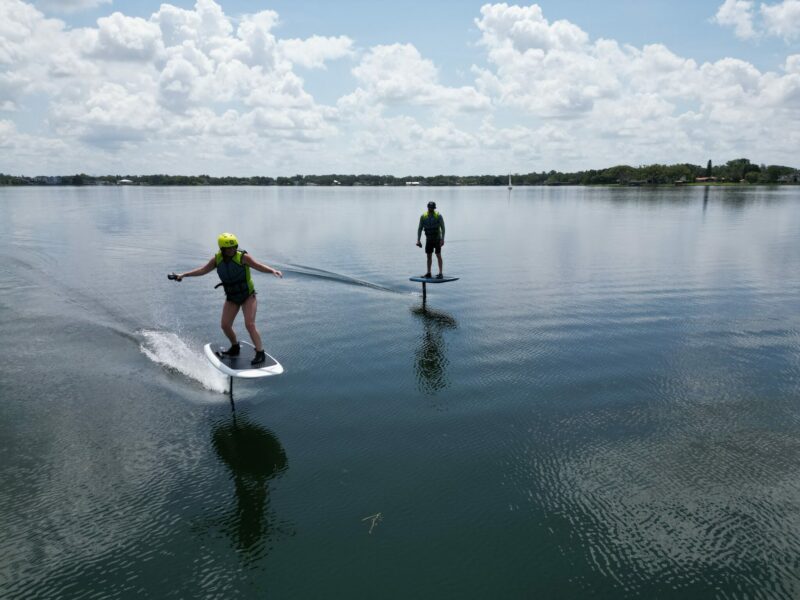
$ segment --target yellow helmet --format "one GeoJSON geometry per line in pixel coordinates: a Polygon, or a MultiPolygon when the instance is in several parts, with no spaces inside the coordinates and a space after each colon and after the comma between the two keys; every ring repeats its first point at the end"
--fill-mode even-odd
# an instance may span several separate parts
{"type": "Polygon", "coordinates": [[[218,236],[218,242],[219,248],[223,248],[238,247],[238,241],[235,235],[231,233],[223,233],[218,236]]]}

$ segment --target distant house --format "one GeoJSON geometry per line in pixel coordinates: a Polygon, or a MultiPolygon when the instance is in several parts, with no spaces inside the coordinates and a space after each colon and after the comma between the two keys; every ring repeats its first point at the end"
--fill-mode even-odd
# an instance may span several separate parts
{"type": "Polygon", "coordinates": [[[695,182],[700,183],[705,183],[716,182],[717,178],[713,176],[709,177],[695,177],[695,182]]]}
{"type": "Polygon", "coordinates": [[[417,181],[406,181],[405,184],[407,186],[419,186],[421,182],[417,181]]]}
{"type": "Polygon", "coordinates": [[[117,181],[117,185],[132,185],[134,182],[132,180],[128,179],[121,179],[117,181]]]}
{"type": "Polygon", "coordinates": [[[61,176],[36,176],[33,181],[38,185],[59,185],[61,182],[61,176]]]}
{"type": "Polygon", "coordinates": [[[777,181],[780,183],[800,183],[800,172],[796,172],[790,174],[784,175],[779,177],[777,181]]]}
{"type": "Polygon", "coordinates": [[[339,181],[334,179],[333,181],[333,185],[341,185],[341,182],[339,181]]]}

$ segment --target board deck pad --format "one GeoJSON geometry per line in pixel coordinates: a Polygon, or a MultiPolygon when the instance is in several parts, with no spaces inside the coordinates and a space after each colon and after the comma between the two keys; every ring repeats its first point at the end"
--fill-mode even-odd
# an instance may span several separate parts
{"type": "Polygon", "coordinates": [[[233,377],[254,378],[280,374],[284,369],[275,358],[266,353],[266,361],[254,366],[250,364],[255,356],[255,347],[248,342],[240,341],[240,355],[233,357],[221,355],[222,351],[227,350],[229,346],[217,344],[205,344],[204,349],[205,354],[210,363],[223,373],[233,377]]]}
{"type": "Polygon", "coordinates": [[[448,282],[455,281],[459,279],[459,277],[450,277],[446,276],[442,278],[430,277],[432,278],[420,277],[410,277],[409,281],[424,283],[443,283],[448,282]]]}

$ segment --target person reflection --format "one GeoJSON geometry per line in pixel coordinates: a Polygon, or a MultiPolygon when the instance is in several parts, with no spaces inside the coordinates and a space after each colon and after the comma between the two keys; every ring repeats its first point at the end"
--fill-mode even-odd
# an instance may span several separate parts
{"type": "Polygon", "coordinates": [[[448,361],[445,350],[446,346],[443,333],[448,329],[454,329],[458,326],[456,320],[446,313],[429,309],[423,302],[422,306],[412,309],[412,313],[423,321],[423,334],[415,354],[415,371],[419,390],[432,395],[448,386],[446,371],[448,361]]]}
{"type": "Polygon", "coordinates": [[[703,210],[704,214],[706,212],[709,199],[709,194],[710,186],[706,186],[704,187],[703,200],[703,210]]]}
{"type": "Polygon", "coordinates": [[[268,549],[268,540],[275,535],[275,519],[268,514],[269,497],[267,485],[268,481],[281,475],[289,467],[286,454],[278,439],[270,431],[233,414],[233,419],[216,427],[212,435],[212,445],[218,457],[230,470],[234,484],[237,506],[224,525],[234,539],[239,549],[254,560],[268,549]]]}

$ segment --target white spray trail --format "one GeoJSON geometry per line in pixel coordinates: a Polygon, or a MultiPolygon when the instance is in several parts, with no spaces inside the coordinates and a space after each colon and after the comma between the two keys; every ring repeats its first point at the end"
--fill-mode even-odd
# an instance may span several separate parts
{"type": "Polygon", "coordinates": [[[193,350],[177,335],[173,333],[148,330],[143,330],[141,334],[145,340],[140,345],[140,350],[154,362],[175,370],[198,382],[209,390],[222,393],[227,391],[227,378],[211,366],[203,354],[193,350]]]}

